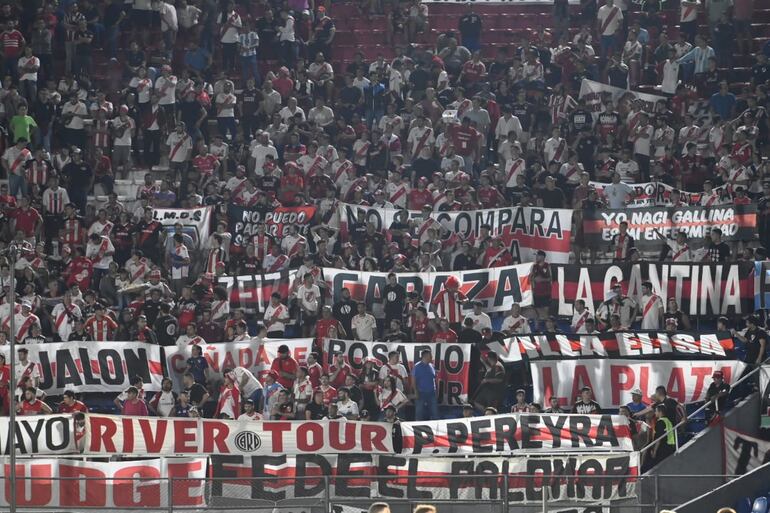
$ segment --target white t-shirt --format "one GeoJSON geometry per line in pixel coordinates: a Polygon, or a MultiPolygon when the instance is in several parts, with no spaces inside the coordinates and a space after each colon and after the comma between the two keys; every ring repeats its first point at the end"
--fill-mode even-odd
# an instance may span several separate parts
{"type": "Polygon", "coordinates": [[[137,99],[138,103],[146,103],[150,101],[150,94],[153,87],[152,81],[149,77],[142,78],[134,76],[129,83],[129,88],[135,88],[137,92],[137,99]]]}
{"type": "Polygon", "coordinates": [[[68,124],[66,124],[66,128],[79,130],[84,128],[84,123],[83,118],[89,114],[84,103],[78,102],[74,105],[70,102],[66,102],[62,108],[62,115],[70,114],[74,114],[72,118],[68,124]]]}
{"type": "Polygon", "coordinates": [[[317,313],[319,308],[320,290],[318,286],[314,284],[307,288],[304,283],[297,289],[297,295],[303,307],[311,312],[317,313]]]}
{"type": "Polygon", "coordinates": [[[349,399],[345,402],[338,401],[337,404],[339,414],[345,416],[359,416],[359,411],[357,403],[349,399]]]}
{"type": "Polygon", "coordinates": [[[634,160],[630,160],[626,162],[621,161],[617,162],[615,167],[615,171],[619,173],[621,177],[621,182],[628,182],[632,183],[636,180],[635,175],[638,175],[639,169],[638,164],[634,160]]]}
{"type": "Polygon", "coordinates": [[[617,184],[612,183],[604,187],[604,195],[607,199],[609,208],[624,208],[626,204],[625,202],[627,197],[633,194],[633,189],[626,183],[621,182],[617,184]]]}
{"type": "Polygon", "coordinates": [[[122,120],[118,117],[110,121],[113,129],[117,130],[127,125],[127,127],[121,136],[116,136],[114,140],[114,146],[126,146],[130,147],[132,144],[132,138],[135,127],[135,121],[130,117],[126,117],[126,121],[122,120]]]}
{"type": "MultiPolygon", "coordinates": [[[[29,58],[22,56],[24,57],[19,58],[18,63],[19,70],[28,65],[35,65],[40,66],[40,62],[38,58],[33,55],[29,58]]],[[[22,81],[37,81],[38,76],[38,72],[37,71],[33,72],[25,72],[21,74],[19,80],[22,81]]]]}
{"type": "Polygon", "coordinates": [[[216,97],[216,103],[219,108],[217,115],[217,117],[224,118],[230,118],[234,117],[234,112],[236,101],[236,96],[231,93],[219,93],[216,97]]]}
{"type": "Polygon", "coordinates": [[[176,76],[171,75],[167,78],[162,75],[156,79],[155,86],[156,92],[160,95],[159,104],[162,105],[173,105],[176,101],[176,85],[178,80],[176,76]]]}
{"type": "Polygon", "coordinates": [[[468,318],[472,319],[474,324],[473,329],[480,332],[485,328],[492,328],[491,320],[488,314],[483,312],[479,314],[474,314],[476,313],[472,312],[466,315],[466,319],[468,318]]]}
{"type": "Polygon", "coordinates": [[[271,304],[268,305],[264,313],[264,321],[272,320],[271,324],[267,328],[268,332],[277,331],[285,331],[285,323],[289,318],[289,311],[287,307],[280,302],[279,305],[275,307],[271,304]],[[275,316],[274,320],[271,319],[275,316]]]}
{"type": "Polygon", "coordinates": [[[355,331],[357,340],[372,341],[374,337],[374,331],[376,328],[376,319],[370,314],[366,313],[363,315],[356,314],[351,321],[351,326],[355,331]]]}
{"type": "Polygon", "coordinates": [[[598,11],[599,26],[605,28],[600,35],[605,36],[611,36],[615,34],[622,24],[623,16],[620,7],[616,6],[610,7],[604,4],[598,11]],[[611,15],[611,21],[607,22],[611,15]]]}
{"type": "Polygon", "coordinates": [[[247,398],[254,394],[258,390],[262,389],[262,386],[252,372],[245,368],[241,367],[236,367],[231,371],[234,373],[237,382],[240,388],[245,376],[245,383],[242,387],[242,394],[247,398]]]}
{"type": "Polygon", "coordinates": [[[176,401],[173,391],[166,392],[164,391],[159,392],[160,397],[157,403],[157,409],[158,416],[163,417],[169,417],[171,413],[174,409],[176,401]]]}

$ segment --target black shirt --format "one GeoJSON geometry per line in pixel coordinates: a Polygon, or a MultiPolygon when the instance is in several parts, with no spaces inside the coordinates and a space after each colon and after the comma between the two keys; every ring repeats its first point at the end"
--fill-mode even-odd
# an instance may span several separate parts
{"type": "Polygon", "coordinates": [[[388,299],[384,303],[384,309],[386,317],[391,318],[401,318],[403,315],[406,296],[405,288],[397,283],[392,285],[388,283],[383,290],[383,298],[388,299]]]}
{"type": "Polygon", "coordinates": [[[80,163],[71,162],[65,165],[62,171],[68,185],[68,189],[74,188],[75,189],[87,190],[90,186],[93,174],[91,167],[86,163],[81,161],[80,163]]]}
{"type": "Polygon", "coordinates": [[[91,341],[92,339],[89,333],[85,329],[83,332],[79,333],[73,330],[68,337],[68,341],[91,341]]]}
{"type": "Polygon", "coordinates": [[[724,393],[724,395],[716,399],[716,411],[724,411],[730,389],[730,385],[723,381],[721,384],[717,385],[717,382],[712,382],[709,387],[707,391],[707,398],[710,399],[716,397],[719,393],[724,393]]]}
{"type": "Polygon", "coordinates": [[[543,201],[543,207],[548,208],[564,208],[565,202],[565,197],[563,191],[557,187],[552,190],[545,188],[540,190],[539,194],[543,201]]]}
{"type": "Polygon", "coordinates": [[[599,404],[595,401],[592,400],[588,402],[579,401],[573,406],[572,413],[581,414],[601,414],[601,408],[599,404]]]}
{"type": "Polygon", "coordinates": [[[328,407],[323,404],[319,404],[314,401],[307,405],[306,410],[311,413],[311,420],[321,420],[329,415],[328,407]]]}
{"type": "Polygon", "coordinates": [[[197,406],[207,392],[205,387],[199,383],[194,383],[192,386],[185,388],[185,392],[189,395],[190,403],[197,406]]]}
{"type": "Polygon", "coordinates": [[[482,340],[481,334],[476,330],[472,328],[463,328],[458,335],[458,343],[480,344],[482,340]]]}
{"type": "Polygon", "coordinates": [[[160,346],[168,346],[175,345],[177,336],[178,328],[177,321],[174,316],[162,314],[157,318],[154,324],[154,328],[157,334],[158,342],[160,346]]]}
{"type": "Polygon", "coordinates": [[[465,15],[460,18],[458,28],[462,37],[468,37],[475,38],[479,37],[482,27],[482,20],[477,14],[472,12],[465,15]]]}
{"type": "Polygon", "coordinates": [[[665,411],[665,416],[675,425],[677,422],[677,412],[678,402],[674,399],[670,397],[666,397],[662,402],[658,402],[654,403],[653,408],[660,404],[664,405],[665,411]]]}
{"type": "Polygon", "coordinates": [[[348,334],[352,334],[351,322],[353,317],[356,313],[356,303],[350,299],[346,300],[343,299],[334,304],[332,310],[335,318],[340,321],[348,334]]]}
{"type": "Polygon", "coordinates": [[[717,244],[710,241],[708,247],[708,254],[712,262],[724,262],[728,260],[730,256],[730,248],[725,242],[721,242],[717,244]]]}
{"type": "Polygon", "coordinates": [[[760,358],[764,359],[764,355],[760,355],[760,349],[761,339],[767,341],[767,333],[761,329],[757,328],[752,330],[746,330],[744,335],[747,340],[745,346],[746,354],[745,361],[752,364],[760,358]]]}

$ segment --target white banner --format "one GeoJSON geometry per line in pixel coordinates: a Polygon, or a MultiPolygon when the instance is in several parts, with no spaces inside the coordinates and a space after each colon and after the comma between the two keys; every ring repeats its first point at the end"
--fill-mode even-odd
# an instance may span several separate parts
{"type": "Polygon", "coordinates": [[[207,206],[198,208],[182,209],[153,208],[153,219],[163,225],[165,231],[170,234],[174,232],[174,225],[180,222],[183,226],[183,232],[191,236],[194,242],[196,249],[209,238],[210,227],[213,210],[213,206],[207,206]]]}
{"type": "MultiPolygon", "coordinates": [[[[277,357],[278,346],[285,344],[289,347],[290,353],[300,365],[304,364],[307,356],[312,350],[313,338],[303,338],[301,339],[266,339],[261,342],[257,339],[247,342],[233,342],[201,345],[202,354],[207,360],[209,367],[209,379],[215,382],[222,379],[224,369],[239,367],[244,367],[260,379],[269,371],[273,360],[277,357]]],[[[168,375],[174,383],[176,389],[182,388],[182,378],[187,369],[187,359],[191,357],[192,345],[182,346],[164,347],[168,375]]]]}
{"type": "MultiPolygon", "coordinates": [[[[68,414],[57,414],[53,415],[16,416],[16,454],[44,455],[61,454],[72,454],[77,452],[75,440],[73,418],[68,414]]],[[[0,453],[4,455],[10,454],[9,435],[10,419],[3,416],[0,420],[0,453]]]]}
{"type": "Polygon", "coordinates": [[[229,454],[316,454],[321,452],[329,454],[350,452],[359,453],[393,453],[392,424],[367,422],[325,421],[262,421],[110,416],[90,414],[86,416],[85,454],[101,455],[162,456],[184,455],[229,454]]]}
{"type": "MultiPolygon", "coordinates": [[[[515,302],[523,307],[532,305],[533,299],[531,276],[533,263],[505,267],[451,272],[408,272],[398,273],[398,283],[405,287],[407,292],[415,291],[420,295],[426,306],[443,290],[444,284],[449,276],[455,276],[460,282],[460,290],[470,301],[480,301],[484,310],[488,312],[508,311],[515,302]]],[[[340,300],[343,287],[348,288],[354,301],[364,301],[376,317],[382,312],[383,299],[382,291],[387,283],[387,273],[326,268],[322,268],[322,273],[332,295],[332,303],[340,300]]],[[[466,311],[472,310],[471,304],[464,304],[462,308],[466,311]]]]}
{"type": "Polygon", "coordinates": [[[357,454],[301,455],[293,457],[284,455],[221,458],[215,455],[211,457],[212,497],[227,497],[278,502],[288,499],[322,497],[326,489],[323,476],[335,476],[328,481],[331,498],[381,499],[440,500],[501,500],[503,485],[499,476],[508,474],[507,500],[511,505],[542,504],[542,486],[548,486],[548,500],[570,503],[594,503],[635,497],[639,472],[638,453],[625,453],[614,455],[553,455],[549,457],[507,457],[435,458],[357,454]]]}
{"type": "MultiPolygon", "coordinates": [[[[430,214],[430,219],[457,236],[456,242],[463,240],[473,241],[480,236],[482,225],[489,225],[490,235],[502,239],[504,247],[510,251],[514,263],[534,262],[538,249],[546,252],[548,263],[569,263],[572,216],[572,210],[529,207],[509,207],[504,208],[454,212],[443,212],[435,211],[430,214]]],[[[400,209],[370,207],[340,203],[338,209],[342,237],[346,238],[350,224],[356,221],[358,211],[365,211],[364,219],[374,224],[375,230],[387,232],[400,209]]],[[[438,225],[430,222],[422,222],[422,213],[418,211],[407,211],[409,220],[418,223],[418,232],[420,243],[426,238],[425,228],[438,225]]]]}
{"type": "Polygon", "coordinates": [[[586,104],[586,109],[593,113],[595,119],[601,111],[603,106],[603,99],[606,94],[611,94],[614,104],[617,104],[619,100],[627,97],[632,100],[641,100],[643,103],[643,111],[652,112],[656,103],[661,100],[666,101],[666,97],[637,92],[620,88],[586,79],[582,79],[579,98],[585,100],[586,104]]]}
{"type": "Polygon", "coordinates": [[[741,475],[751,471],[766,463],[770,462],[770,441],[764,440],[744,434],[738,431],[725,427],[724,426],[725,470],[726,475],[741,475]]]}
{"type": "Polygon", "coordinates": [[[652,396],[657,386],[665,386],[669,396],[682,403],[704,402],[713,371],[723,371],[725,382],[730,383],[741,375],[746,366],[743,362],[735,361],[688,360],[662,360],[644,361],[617,359],[581,359],[557,361],[535,361],[530,363],[534,392],[534,402],[547,405],[550,397],[557,397],[563,406],[571,406],[583,386],[592,387],[595,401],[603,408],[615,409],[631,401],[631,389],[640,388],[645,398],[652,396]]]}
{"type": "MultiPolygon", "coordinates": [[[[206,478],[207,458],[153,459],[149,460],[104,462],[41,458],[16,460],[17,478],[16,492],[17,509],[36,512],[56,508],[60,511],[77,511],[83,509],[93,509],[159,511],[167,511],[169,503],[169,490],[171,490],[171,504],[180,509],[206,507],[206,478]],[[170,489],[167,478],[174,478],[173,485],[170,489]]],[[[9,504],[10,487],[6,484],[0,497],[0,507],[7,508],[9,504]]],[[[6,458],[2,467],[2,478],[8,475],[10,464],[6,458]]]]}
{"type": "Polygon", "coordinates": [[[608,451],[634,451],[627,417],[619,415],[523,414],[519,412],[502,415],[419,422],[401,422],[402,442],[402,453],[434,455],[439,454],[474,455],[507,454],[527,454],[543,452],[573,451],[577,452],[608,451]]]}
{"type": "MultiPolygon", "coordinates": [[[[61,395],[66,389],[78,392],[119,392],[130,386],[132,377],[142,376],[145,391],[159,391],[163,375],[161,351],[160,347],[154,344],[139,342],[114,342],[102,343],[75,341],[62,343],[28,344],[24,346],[28,351],[28,363],[36,365],[40,378],[39,387],[49,395],[61,395]]],[[[9,362],[9,346],[0,346],[0,351],[9,362]]]]}

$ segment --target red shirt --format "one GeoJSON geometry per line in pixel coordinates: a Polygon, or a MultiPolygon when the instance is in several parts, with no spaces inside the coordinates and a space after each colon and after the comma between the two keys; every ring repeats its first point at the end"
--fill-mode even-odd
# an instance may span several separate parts
{"type": "MultiPolygon", "coordinates": [[[[349,364],[345,363],[342,367],[340,371],[333,380],[330,381],[331,385],[338,388],[344,386],[346,377],[350,374],[352,375],[353,373],[352,369],[349,364]]],[[[335,364],[328,367],[330,376],[336,372],[338,368],[335,364]]]]}
{"type": "MultiPolygon", "coordinates": [[[[329,404],[337,399],[337,390],[333,386],[329,386],[328,390],[323,391],[323,400],[324,404],[328,406],[329,404]]],[[[320,390],[320,386],[318,389],[320,390]]]]}
{"type": "Polygon", "coordinates": [[[463,74],[463,78],[468,82],[476,82],[485,74],[486,70],[485,65],[480,61],[477,63],[475,63],[471,60],[466,62],[463,66],[462,70],[463,74]]]}
{"type": "Polygon", "coordinates": [[[412,189],[408,194],[408,208],[412,210],[421,210],[424,205],[433,205],[433,197],[431,191],[425,189],[421,191],[417,189],[412,189]]]}
{"type": "Polygon", "coordinates": [[[311,383],[312,388],[315,389],[320,385],[320,378],[323,373],[323,370],[320,364],[316,363],[308,366],[308,376],[311,383]]]}
{"type": "Polygon", "coordinates": [[[31,403],[25,399],[21,404],[21,410],[20,415],[36,415],[41,413],[43,409],[43,401],[35,398],[31,403]]]}
{"type": "Polygon", "coordinates": [[[215,165],[218,161],[217,157],[208,153],[207,155],[200,155],[196,156],[193,160],[193,166],[203,175],[208,176],[213,174],[214,169],[215,165]]]}
{"type": "Polygon", "coordinates": [[[480,137],[479,132],[475,129],[471,127],[464,127],[462,125],[450,127],[449,134],[457,154],[463,156],[471,156],[477,148],[480,137]]]}
{"type": "Polygon", "coordinates": [[[431,341],[431,333],[428,327],[428,319],[426,318],[422,320],[414,319],[412,328],[413,336],[413,342],[426,343],[431,341]]]}
{"type": "Polygon", "coordinates": [[[20,208],[13,213],[13,217],[16,221],[16,230],[22,231],[26,237],[31,237],[34,235],[37,222],[41,219],[39,212],[34,208],[31,207],[25,210],[20,208]]]}
{"type": "Polygon", "coordinates": [[[496,208],[499,206],[500,195],[497,189],[493,187],[489,186],[490,187],[480,187],[477,191],[478,200],[485,209],[496,208]]]}
{"type": "Polygon", "coordinates": [[[78,412],[87,413],[88,409],[84,403],[76,400],[70,407],[65,404],[61,403],[58,408],[58,413],[74,413],[78,412]]]}
{"type": "Polygon", "coordinates": [[[8,58],[16,58],[20,56],[22,47],[25,41],[23,35],[19,31],[15,29],[11,31],[4,31],[0,36],[5,57],[8,58]]]}
{"type": "Polygon", "coordinates": [[[78,285],[80,289],[84,291],[90,288],[90,284],[93,267],[91,260],[85,257],[77,257],[71,261],[67,268],[67,286],[70,287],[74,284],[78,285]]]}
{"type": "Polygon", "coordinates": [[[284,372],[296,375],[298,364],[291,356],[284,358],[279,357],[273,360],[271,367],[271,371],[276,371],[279,375],[275,380],[285,388],[291,390],[295,379],[290,379],[283,376],[279,373],[284,372]]]}
{"type": "Polygon", "coordinates": [[[453,343],[457,342],[457,333],[453,330],[449,329],[446,331],[441,331],[434,333],[431,339],[431,342],[438,343],[453,343]]]}
{"type": "Polygon", "coordinates": [[[442,289],[431,302],[438,307],[436,311],[438,318],[443,318],[448,320],[450,324],[462,322],[463,316],[461,302],[466,299],[465,295],[458,291],[456,292],[451,292],[446,289],[442,289]]]}
{"type": "Polygon", "coordinates": [[[87,320],[85,324],[85,328],[91,335],[94,341],[104,341],[111,340],[113,332],[118,328],[117,324],[112,318],[107,315],[105,315],[100,319],[94,315],[87,320]]]}
{"type": "MultiPolygon", "coordinates": [[[[337,328],[339,334],[339,328],[340,324],[338,320],[333,318],[328,319],[320,318],[316,323],[316,331],[317,335],[316,340],[320,343],[322,339],[328,337],[328,335],[330,328],[335,327],[337,328]]],[[[315,383],[314,387],[318,385],[315,383]]]]}

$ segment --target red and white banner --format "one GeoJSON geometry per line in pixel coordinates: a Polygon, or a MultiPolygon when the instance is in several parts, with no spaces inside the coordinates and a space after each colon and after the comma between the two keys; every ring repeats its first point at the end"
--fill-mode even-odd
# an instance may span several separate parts
{"type": "MultiPolygon", "coordinates": [[[[132,377],[142,376],[145,391],[159,391],[163,376],[161,349],[158,345],[140,342],[117,342],[101,343],[73,341],[62,343],[28,344],[24,346],[28,351],[28,362],[36,364],[40,379],[39,387],[49,395],[60,395],[66,390],[72,390],[79,393],[86,392],[119,392],[130,386],[132,377]]],[[[9,346],[0,346],[0,352],[9,361],[9,346]]]]}
{"type": "Polygon", "coordinates": [[[592,451],[634,451],[627,417],[617,415],[526,414],[516,413],[503,415],[453,419],[423,422],[401,422],[402,453],[433,455],[440,454],[479,455],[569,451],[583,452],[592,451]]]}
{"type": "MultiPolygon", "coordinates": [[[[398,282],[405,287],[407,292],[416,291],[427,305],[443,288],[445,282],[449,276],[454,276],[461,282],[460,290],[472,301],[480,301],[485,312],[506,311],[515,303],[525,306],[532,306],[533,298],[532,287],[530,279],[533,263],[512,266],[466,271],[424,273],[416,272],[397,273],[398,282]]],[[[382,292],[387,282],[387,273],[323,268],[323,276],[332,294],[332,302],[340,301],[342,288],[348,288],[354,301],[364,301],[375,313],[382,308],[383,301],[382,292]]],[[[467,311],[472,310],[472,305],[463,305],[467,311]]]]}
{"type": "MultiPolygon", "coordinates": [[[[209,367],[209,378],[215,381],[222,379],[224,369],[239,367],[245,368],[261,379],[270,369],[272,362],[277,356],[277,352],[280,345],[287,345],[293,358],[300,364],[304,364],[307,356],[312,350],[312,338],[300,339],[266,339],[261,341],[254,339],[250,342],[233,342],[201,345],[202,354],[207,360],[209,367]]],[[[182,383],[182,378],[187,369],[187,359],[191,357],[192,346],[170,346],[164,348],[168,375],[174,382],[175,389],[183,388],[182,383]]]]}
{"type": "MultiPolygon", "coordinates": [[[[16,421],[15,443],[16,453],[30,455],[74,454],[78,452],[76,446],[73,419],[72,415],[66,414],[57,414],[53,415],[17,416],[16,421]]],[[[6,417],[0,417],[0,454],[6,455],[10,454],[9,435],[10,419],[6,417]]]]}
{"type": "Polygon", "coordinates": [[[614,455],[561,455],[522,457],[433,458],[358,454],[282,456],[223,457],[211,456],[212,496],[278,502],[286,499],[323,497],[326,490],[324,476],[334,476],[328,481],[330,498],[438,500],[500,500],[505,485],[502,475],[508,475],[507,500],[511,505],[542,504],[542,487],[548,486],[548,500],[571,503],[594,503],[635,497],[639,470],[638,454],[633,452],[614,455]]]}
{"type": "MultiPolygon", "coordinates": [[[[170,501],[174,507],[182,509],[206,507],[206,482],[207,458],[179,458],[175,459],[154,459],[137,461],[109,462],[83,461],[60,459],[34,459],[16,460],[16,509],[37,511],[56,508],[72,511],[80,509],[129,509],[157,511],[161,508],[166,512],[170,501]],[[173,478],[173,486],[169,487],[169,478],[173,478]]],[[[7,481],[0,496],[0,507],[9,507],[10,486],[7,481]]],[[[1,467],[3,480],[10,473],[10,465],[7,459],[1,467]]]]}
{"type": "Polygon", "coordinates": [[[326,421],[247,421],[179,418],[128,417],[89,414],[86,418],[85,454],[152,456],[227,454],[315,454],[321,452],[331,454],[348,452],[363,453],[393,453],[392,424],[364,422],[326,421]]]}
{"type": "Polygon", "coordinates": [[[704,402],[713,371],[723,371],[725,382],[732,383],[741,375],[746,366],[743,362],[734,361],[682,360],[666,360],[642,361],[623,359],[580,359],[556,361],[537,360],[530,364],[534,391],[534,401],[543,404],[551,397],[557,397],[562,406],[571,405],[584,386],[592,387],[595,399],[602,408],[615,409],[631,401],[631,389],[640,388],[644,397],[651,397],[658,386],[665,386],[669,396],[682,403],[704,402]]]}
{"type": "MultiPolygon", "coordinates": [[[[480,237],[482,225],[487,225],[491,231],[489,235],[502,238],[504,245],[511,253],[514,262],[531,262],[535,260],[536,252],[540,250],[546,251],[548,263],[569,263],[572,216],[572,210],[531,207],[506,207],[506,208],[453,212],[432,212],[429,217],[450,232],[458,235],[459,239],[472,241],[480,237]]],[[[399,209],[362,206],[342,203],[337,207],[342,238],[347,238],[349,224],[358,220],[357,211],[363,211],[366,222],[372,222],[376,230],[388,234],[388,229],[396,218],[396,214],[404,211],[399,209]]],[[[408,211],[409,220],[420,223],[423,214],[419,211],[408,211]]]]}
{"type": "Polygon", "coordinates": [[[448,343],[400,343],[355,341],[336,339],[324,339],[324,369],[332,365],[335,353],[342,353],[353,369],[357,371],[362,368],[367,358],[376,358],[382,365],[388,362],[388,352],[393,351],[399,352],[399,362],[405,366],[410,374],[415,364],[420,361],[420,353],[426,349],[431,350],[437,375],[438,404],[457,405],[466,403],[469,391],[469,376],[471,352],[470,344],[448,343]]]}

